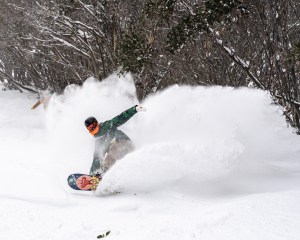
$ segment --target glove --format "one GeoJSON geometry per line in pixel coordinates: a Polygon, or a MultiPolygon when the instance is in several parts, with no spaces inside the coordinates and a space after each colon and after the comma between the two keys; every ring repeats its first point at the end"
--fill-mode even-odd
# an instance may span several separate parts
{"type": "Polygon", "coordinates": [[[141,105],[137,105],[136,107],[136,111],[139,112],[145,112],[146,110],[146,108],[141,105]]]}

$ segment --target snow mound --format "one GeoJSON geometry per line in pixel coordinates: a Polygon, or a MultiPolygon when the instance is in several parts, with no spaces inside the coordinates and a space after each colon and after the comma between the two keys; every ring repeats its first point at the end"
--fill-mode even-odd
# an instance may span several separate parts
{"type": "Polygon", "coordinates": [[[183,191],[187,189],[193,189],[197,192],[198,184],[214,178],[222,176],[228,172],[242,151],[242,146],[235,142],[228,142],[215,151],[211,148],[202,147],[201,145],[195,145],[175,143],[158,143],[145,146],[130,154],[116,164],[114,168],[106,174],[98,189],[100,194],[108,194],[116,192],[146,192],[170,189],[169,190],[183,191]]]}

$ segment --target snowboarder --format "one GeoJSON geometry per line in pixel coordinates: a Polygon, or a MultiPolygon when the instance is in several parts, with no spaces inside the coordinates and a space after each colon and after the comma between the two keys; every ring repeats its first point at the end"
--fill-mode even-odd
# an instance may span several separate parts
{"type": "Polygon", "coordinates": [[[135,114],[142,111],[147,111],[144,107],[140,105],[136,105],[130,108],[123,112],[119,115],[107,121],[99,123],[95,117],[90,117],[85,120],[85,125],[88,130],[95,138],[95,145],[93,161],[90,171],[90,175],[102,177],[105,172],[118,160],[124,157],[125,155],[134,150],[134,145],[130,138],[123,132],[117,128],[126,122],[135,114]]]}

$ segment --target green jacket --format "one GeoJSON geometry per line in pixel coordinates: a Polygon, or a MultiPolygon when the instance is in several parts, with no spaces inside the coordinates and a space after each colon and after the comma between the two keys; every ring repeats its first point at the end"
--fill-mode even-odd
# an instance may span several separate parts
{"type": "Polygon", "coordinates": [[[136,105],[135,107],[130,108],[123,112],[119,115],[115,117],[110,120],[103,122],[102,121],[99,125],[99,132],[94,136],[95,138],[95,146],[93,162],[90,171],[90,175],[94,174],[101,169],[101,165],[106,153],[108,152],[110,145],[113,140],[127,140],[131,141],[129,137],[123,132],[116,128],[127,122],[133,115],[137,113],[136,109],[136,105]]]}

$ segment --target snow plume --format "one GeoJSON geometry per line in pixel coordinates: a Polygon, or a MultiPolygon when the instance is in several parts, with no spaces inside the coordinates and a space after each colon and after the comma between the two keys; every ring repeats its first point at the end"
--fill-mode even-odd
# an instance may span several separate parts
{"type": "Polygon", "coordinates": [[[58,165],[62,164],[66,167],[60,168],[62,178],[65,180],[66,175],[76,172],[88,173],[92,162],[94,147],[94,138],[89,134],[84,125],[84,120],[90,116],[96,117],[99,122],[110,119],[123,111],[137,103],[134,84],[130,75],[120,78],[115,74],[100,82],[92,78],[87,79],[82,87],[74,85],[68,86],[62,96],[52,96],[50,104],[47,113],[47,121],[48,135],[51,147],[55,150],[56,155],[55,158],[58,165]]]}
{"type": "MultiPolygon", "coordinates": [[[[117,162],[113,168],[106,174],[97,191],[99,195],[108,194],[119,191],[129,193],[160,191],[171,190],[195,194],[214,193],[239,193],[243,191],[253,192],[262,191],[266,188],[276,190],[275,185],[271,183],[272,177],[284,177],[286,172],[290,172],[297,167],[296,155],[300,152],[299,144],[295,145],[295,141],[300,142],[287,126],[279,108],[273,104],[266,92],[242,88],[238,89],[217,87],[206,88],[202,87],[175,86],[148,97],[142,104],[147,108],[147,112],[137,114],[120,128],[132,139],[136,146],[136,150],[117,162]],[[253,190],[253,186],[255,181],[259,182],[253,190]],[[267,173],[268,182],[264,177],[267,173]]],[[[75,172],[87,173],[91,164],[94,145],[93,140],[84,127],[83,122],[88,116],[94,116],[100,121],[110,119],[130,107],[138,103],[133,82],[130,75],[123,77],[113,75],[101,82],[97,82],[89,78],[82,87],[74,86],[68,87],[62,97],[54,97],[47,115],[51,145],[57,154],[56,158],[57,164],[65,164],[60,174],[65,177],[68,173],[75,172]]]]}

